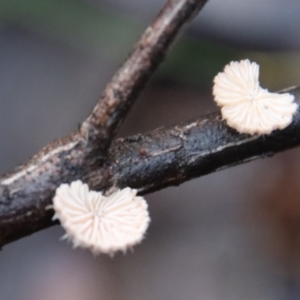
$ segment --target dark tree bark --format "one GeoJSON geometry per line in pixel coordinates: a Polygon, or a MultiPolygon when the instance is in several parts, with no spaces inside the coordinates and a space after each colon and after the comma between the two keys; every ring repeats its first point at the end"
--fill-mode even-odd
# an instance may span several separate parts
{"type": "MultiPolygon", "coordinates": [[[[252,135],[240,134],[233,129],[227,126],[220,113],[216,112],[175,126],[155,130],[146,134],[120,139],[113,143],[108,156],[109,160],[106,172],[110,170],[112,178],[107,187],[113,184],[123,187],[128,186],[138,189],[142,195],[172,185],[178,185],[185,181],[252,160],[271,156],[278,152],[300,145],[300,115],[299,110],[293,120],[292,124],[285,129],[273,131],[271,135],[252,135]]],[[[288,90],[295,96],[296,102],[300,103],[300,87],[288,90]]],[[[97,187],[101,189],[107,188],[100,183],[97,187]]]]}
{"type": "MultiPolygon", "coordinates": [[[[84,159],[81,165],[77,164],[83,145],[75,139],[49,152],[45,151],[38,160],[34,159],[27,165],[0,180],[0,240],[2,245],[37,231],[55,224],[51,219],[53,212],[46,207],[50,204],[56,188],[61,182],[70,182],[78,178],[88,183],[91,188],[104,191],[113,186],[123,187],[128,186],[138,189],[140,194],[145,194],[168,186],[177,185],[190,179],[208,174],[215,171],[256,159],[270,156],[278,152],[300,145],[300,111],[294,117],[293,123],[284,130],[278,130],[269,135],[260,136],[240,134],[226,125],[219,112],[213,113],[188,122],[165,128],[160,128],[148,133],[116,140],[110,147],[105,164],[86,168],[84,159]]],[[[294,88],[288,91],[295,95],[296,101],[300,103],[300,88],[294,88]]]]}

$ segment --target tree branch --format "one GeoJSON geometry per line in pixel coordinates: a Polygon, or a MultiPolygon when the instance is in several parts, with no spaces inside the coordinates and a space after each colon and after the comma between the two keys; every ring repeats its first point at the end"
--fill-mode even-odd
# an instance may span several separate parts
{"type": "MultiPolygon", "coordinates": [[[[212,113],[194,120],[166,128],[160,128],[146,134],[133,136],[115,141],[110,149],[107,169],[100,170],[101,173],[110,170],[112,178],[108,185],[114,184],[120,187],[129,186],[139,190],[139,194],[146,194],[169,186],[178,185],[188,180],[256,159],[269,157],[278,152],[300,145],[300,114],[299,109],[294,117],[292,124],[283,130],[275,130],[272,134],[263,136],[242,134],[227,126],[226,122],[222,120],[220,112],[212,113]]],[[[296,103],[300,104],[300,86],[282,91],[294,94],[296,103]]],[[[102,189],[107,187],[99,182],[97,188],[102,189]]],[[[97,179],[97,172],[91,176],[97,179]]]]}
{"type": "Polygon", "coordinates": [[[163,60],[171,44],[180,31],[205,4],[208,0],[169,0],[152,24],[146,30],[128,58],[109,83],[106,88],[101,98],[91,114],[81,126],[81,131],[91,145],[92,152],[96,147],[99,155],[100,148],[105,153],[116,133],[119,126],[123,121],[126,116],[128,111],[147,81],[163,60]]]}
{"type": "Polygon", "coordinates": [[[15,171],[0,178],[0,247],[12,241],[52,225],[51,220],[52,211],[45,209],[50,203],[56,189],[61,183],[68,183],[79,178],[84,180],[92,186],[100,183],[107,188],[111,182],[111,174],[109,169],[105,168],[101,172],[102,177],[92,178],[90,174],[96,173],[102,168],[107,156],[107,150],[117,130],[142,88],[163,59],[169,47],[181,30],[203,6],[207,0],[168,0],[164,8],[149,28],[145,32],[125,62],[107,86],[101,98],[91,114],[82,125],[79,131],[64,139],[55,141],[43,149],[26,164],[17,168],[15,171]]]}
{"type": "MultiPolygon", "coordinates": [[[[79,166],[77,161],[82,145],[79,140],[73,139],[66,144],[58,145],[54,150],[46,151],[38,160],[34,159],[27,165],[0,180],[0,242],[2,246],[12,241],[55,224],[51,220],[52,212],[46,209],[51,202],[56,187],[63,182],[69,182],[76,178],[81,178],[93,188],[104,191],[114,185],[121,187],[129,186],[138,189],[142,195],[172,185],[177,185],[192,178],[198,177],[212,172],[255,159],[273,155],[275,153],[300,145],[300,114],[299,109],[291,125],[283,130],[278,130],[269,135],[263,136],[240,134],[226,125],[219,112],[213,113],[189,122],[166,128],[160,128],[144,135],[137,135],[123,139],[119,139],[112,144],[109,150],[105,165],[99,165],[85,171],[85,161],[79,166]]],[[[284,90],[293,94],[297,103],[300,103],[300,87],[284,90]]]]}

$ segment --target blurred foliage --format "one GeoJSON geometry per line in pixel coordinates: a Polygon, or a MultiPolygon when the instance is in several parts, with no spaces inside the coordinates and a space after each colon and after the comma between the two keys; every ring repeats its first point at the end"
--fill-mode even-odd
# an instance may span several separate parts
{"type": "Polygon", "coordinates": [[[204,87],[211,86],[213,78],[218,72],[222,71],[224,66],[231,60],[236,60],[239,55],[236,50],[220,45],[187,35],[185,35],[172,50],[165,63],[159,72],[160,75],[188,84],[200,86],[204,87]]]}
{"type": "MultiPolygon", "coordinates": [[[[94,54],[100,53],[110,60],[123,59],[144,29],[144,27],[137,18],[130,18],[102,8],[97,9],[93,6],[78,0],[0,0],[0,24],[5,25],[10,24],[24,27],[39,33],[49,38],[59,39],[73,47],[79,48],[94,54]]],[[[228,61],[233,59],[236,55],[235,51],[230,49],[206,42],[202,42],[198,39],[190,36],[185,35],[172,50],[168,58],[159,73],[159,76],[173,80],[191,84],[206,86],[211,83],[213,77],[228,61]]]]}
{"type": "Polygon", "coordinates": [[[244,56],[249,58],[249,59],[257,62],[260,66],[260,80],[263,87],[267,87],[271,91],[277,91],[289,87],[293,86],[300,85],[299,75],[300,65],[300,57],[299,52],[295,51],[289,51],[287,52],[248,52],[244,53],[244,56]]]}
{"type": "Polygon", "coordinates": [[[74,47],[79,47],[84,50],[96,53],[100,50],[102,54],[112,57],[117,57],[127,49],[129,50],[136,37],[142,30],[141,26],[137,26],[137,22],[112,12],[98,9],[79,0],[0,0],[0,22],[4,25],[9,24],[21,26],[40,33],[47,37],[58,39],[70,44],[74,47]]]}

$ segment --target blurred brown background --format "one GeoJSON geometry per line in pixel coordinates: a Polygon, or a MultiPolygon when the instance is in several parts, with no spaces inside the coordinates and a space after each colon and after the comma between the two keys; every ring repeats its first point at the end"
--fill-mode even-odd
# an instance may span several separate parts
{"type": "MultiPolygon", "coordinates": [[[[127,255],[118,254],[112,259],[106,256],[94,257],[87,251],[73,250],[67,243],[58,241],[64,232],[57,226],[41,232],[4,247],[0,254],[0,300],[152,300],[156,299],[189,300],[291,300],[300,298],[300,172],[299,149],[294,149],[270,158],[235,167],[146,196],[149,203],[152,220],[146,240],[127,255]]],[[[162,0],[0,0],[0,169],[3,173],[23,162],[52,140],[66,135],[75,129],[91,110],[109,79],[127,55],[132,45],[163,4],[162,0]]],[[[175,123],[216,110],[211,94],[212,78],[231,60],[249,58],[261,64],[261,84],[273,91],[300,83],[300,1],[268,0],[260,1],[210,0],[190,28],[178,42],[165,63],[142,94],[120,132],[121,136],[154,129],[158,126],[175,123]]]]}

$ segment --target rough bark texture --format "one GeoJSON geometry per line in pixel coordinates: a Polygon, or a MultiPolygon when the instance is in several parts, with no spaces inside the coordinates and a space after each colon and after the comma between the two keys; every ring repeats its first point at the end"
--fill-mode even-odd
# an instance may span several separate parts
{"type": "MultiPolygon", "coordinates": [[[[85,141],[79,136],[74,136],[63,143],[57,144],[54,150],[45,150],[28,164],[15,172],[7,175],[0,180],[0,242],[2,246],[9,242],[55,224],[51,221],[52,211],[46,208],[50,203],[56,188],[61,182],[70,182],[77,178],[81,178],[93,188],[100,190],[106,190],[115,185],[122,187],[128,186],[138,189],[142,195],[172,185],[177,185],[187,180],[254,159],[270,156],[277,152],[300,145],[300,114],[298,110],[291,125],[285,129],[266,136],[252,136],[239,134],[225,124],[218,112],[184,123],[171,127],[158,129],[143,135],[137,135],[117,140],[111,145],[105,165],[91,167],[82,157],[85,141]]],[[[296,101],[300,103],[300,88],[294,88],[288,91],[295,95],[296,101]]]]}
{"type": "MultiPolygon", "coordinates": [[[[128,186],[138,189],[142,195],[172,185],[177,185],[185,181],[252,160],[271,156],[277,152],[297,146],[300,142],[300,115],[299,110],[294,117],[293,123],[284,130],[276,130],[272,134],[264,136],[240,134],[226,125],[219,112],[213,113],[197,119],[168,128],[161,128],[147,134],[120,139],[113,143],[109,153],[109,167],[113,176],[113,182],[122,187],[128,186]]],[[[300,88],[295,88],[288,91],[295,95],[296,101],[300,103],[300,88]]]]}

